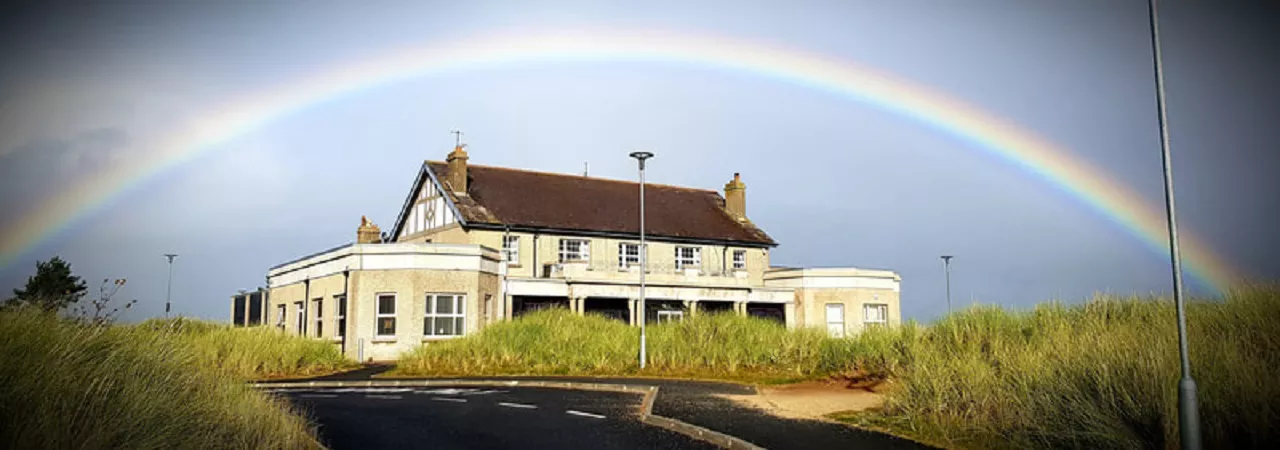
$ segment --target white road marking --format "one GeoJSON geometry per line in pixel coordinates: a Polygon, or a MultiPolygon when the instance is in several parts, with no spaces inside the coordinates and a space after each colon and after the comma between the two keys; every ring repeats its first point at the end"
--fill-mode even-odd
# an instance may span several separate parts
{"type": "Polygon", "coordinates": [[[299,396],[302,398],[336,398],[338,395],[324,394],[303,394],[299,396]]]}
{"type": "Polygon", "coordinates": [[[365,387],[363,388],[342,388],[329,390],[330,392],[349,393],[353,392],[357,393],[361,392],[366,393],[398,393],[411,392],[413,388],[373,388],[365,387]]]}
{"type": "Polygon", "coordinates": [[[533,405],[503,402],[497,403],[502,406],[510,407],[514,408],[535,409],[538,407],[533,405]]]}
{"type": "Polygon", "coordinates": [[[374,395],[370,394],[365,396],[367,398],[374,399],[372,398],[381,399],[402,399],[402,397],[397,395],[374,395]]]}
{"type": "Polygon", "coordinates": [[[473,395],[483,395],[497,393],[505,393],[509,391],[493,390],[483,390],[481,391],[463,393],[462,395],[470,396],[473,395]]]}
{"type": "Polygon", "coordinates": [[[460,402],[467,402],[467,399],[455,398],[438,397],[434,397],[431,399],[437,401],[460,402]]]}
{"type": "Polygon", "coordinates": [[[594,418],[598,419],[602,419],[606,418],[606,416],[590,413],[583,412],[574,410],[567,410],[566,413],[578,416],[594,418]]]}

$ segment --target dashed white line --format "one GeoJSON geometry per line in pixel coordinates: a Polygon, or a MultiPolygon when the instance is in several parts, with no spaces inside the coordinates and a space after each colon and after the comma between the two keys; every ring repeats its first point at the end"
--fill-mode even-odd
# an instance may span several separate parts
{"type": "Polygon", "coordinates": [[[438,401],[459,402],[467,402],[467,400],[466,399],[456,398],[436,397],[432,397],[432,400],[438,401]]]}
{"type": "Polygon", "coordinates": [[[402,399],[402,396],[394,395],[367,395],[364,397],[373,399],[375,398],[378,399],[402,399]]]}
{"type": "Polygon", "coordinates": [[[566,413],[572,415],[592,418],[601,419],[607,418],[606,416],[597,414],[589,413],[573,410],[567,410],[566,413]]]}
{"type": "Polygon", "coordinates": [[[336,398],[338,395],[324,394],[302,394],[298,397],[305,398],[336,398]]]}
{"type": "Polygon", "coordinates": [[[497,403],[502,406],[510,407],[514,408],[535,409],[538,407],[533,405],[503,402],[497,403]]]}

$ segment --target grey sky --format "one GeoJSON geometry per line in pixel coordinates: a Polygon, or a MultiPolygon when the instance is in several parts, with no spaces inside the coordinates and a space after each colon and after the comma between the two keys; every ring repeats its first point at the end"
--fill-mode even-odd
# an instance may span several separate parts
{"type": "MultiPolygon", "coordinates": [[[[953,298],[1022,307],[1054,297],[1075,301],[1099,291],[1144,293],[1169,289],[1168,261],[1099,214],[1044,181],[955,138],[893,113],[809,87],[688,64],[620,62],[547,62],[441,74],[352,93],[281,118],[141,184],[0,271],[0,286],[6,292],[32,274],[35,261],[61,254],[88,280],[123,277],[131,280],[120,295],[140,300],[134,320],[163,312],[166,252],[175,252],[175,310],[225,321],[230,293],[262,284],[267,266],[351,240],[362,214],[389,228],[422,158],[442,159],[450,147],[453,127],[466,131],[473,163],[575,173],[589,160],[592,176],[634,178],[634,163],[624,155],[637,147],[657,152],[648,175],[656,182],[718,189],[737,171],[747,184],[748,215],[782,244],[773,255],[775,265],[887,267],[903,274],[903,314],[928,321],[945,309],[940,254],[953,254],[953,298]]],[[[369,3],[321,8],[310,2],[156,2],[55,8],[44,5],[14,9],[0,28],[0,48],[8,59],[0,75],[0,227],[5,227],[77,178],[115,164],[134,164],[139,145],[236,99],[403,46],[460,39],[504,29],[657,28],[759,40],[868,66],[948,94],[1035,132],[1121,180],[1154,204],[1162,198],[1145,1],[983,1],[868,2],[518,2],[369,3]]],[[[1280,242],[1271,225],[1280,210],[1276,133],[1267,118],[1280,117],[1274,80],[1280,73],[1269,54],[1279,40],[1266,28],[1278,18],[1275,8],[1182,1],[1161,2],[1167,84],[1181,225],[1199,235],[1228,260],[1257,276],[1276,279],[1280,266],[1269,254],[1280,242]]]]}

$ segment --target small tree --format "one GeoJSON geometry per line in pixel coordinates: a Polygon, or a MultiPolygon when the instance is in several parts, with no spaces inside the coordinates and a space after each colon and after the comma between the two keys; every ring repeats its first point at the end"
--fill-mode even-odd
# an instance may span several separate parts
{"type": "Polygon", "coordinates": [[[87,286],[81,278],[72,274],[70,265],[55,255],[51,260],[37,262],[37,272],[35,276],[29,277],[23,289],[14,289],[14,298],[9,302],[19,305],[29,305],[38,307],[46,311],[53,312],[67,308],[78,301],[86,294],[87,286]]]}
{"type": "MultiPolygon", "coordinates": [[[[98,326],[109,325],[113,323],[121,311],[119,307],[111,307],[111,299],[126,283],[126,279],[104,279],[99,291],[99,296],[90,302],[90,306],[77,305],[73,314],[74,318],[86,324],[98,326]]],[[[125,303],[123,307],[126,311],[137,302],[136,298],[125,303]]]]}

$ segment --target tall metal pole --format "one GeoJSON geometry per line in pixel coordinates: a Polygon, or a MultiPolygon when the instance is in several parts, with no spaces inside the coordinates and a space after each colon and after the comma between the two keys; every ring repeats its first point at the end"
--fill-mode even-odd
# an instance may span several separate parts
{"type": "Polygon", "coordinates": [[[645,306],[645,280],[647,269],[647,245],[645,231],[645,205],[644,201],[645,173],[645,161],[655,155],[649,152],[634,152],[629,155],[636,159],[639,165],[640,193],[639,207],[640,211],[639,223],[640,242],[640,255],[641,266],[640,271],[639,304],[638,311],[640,323],[640,343],[639,366],[643,370],[646,366],[646,324],[647,318],[645,306]]]}
{"type": "Polygon", "coordinates": [[[1202,449],[1198,412],[1197,387],[1192,377],[1189,359],[1185,305],[1183,295],[1183,285],[1177,229],[1166,106],[1156,0],[1148,0],[1151,37],[1153,48],[1154,71],[1161,147],[1163,162],[1164,188],[1173,280],[1173,289],[1178,325],[1179,348],[1181,363],[1181,378],[1179,384],[1179,415],[1180,433],[1182,448],[1192,450],[1202,449]]]}
{"type": "Polygon", "coordinates": [[[172,266],[173,260],[179,255],[175,254],[164,254],[168,259],[168,278],[165,309],[165,318],[168,319],[171,307],[171,297],[172,275],[172,266]]]}
{"type": "Polygon", "coordinates": [[[949,261],[954,257],[950,255],[944,255],[940,257],[944,260],[944,266],[946,289],[946,297],[949,315],[952,311],[951,293],[950,284],[950,276],[949,261]]]}

